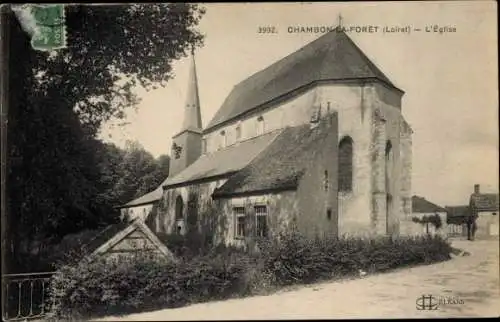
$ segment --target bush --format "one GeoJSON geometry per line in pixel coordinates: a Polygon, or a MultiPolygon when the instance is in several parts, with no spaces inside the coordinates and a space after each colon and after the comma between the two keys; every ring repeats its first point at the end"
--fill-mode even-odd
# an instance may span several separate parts
{"type": "Polygon", "coordinates": [[[81,262],[76,265],[62,267],[54,277],[51,289],[51,298],[54,304],[53,314],[55,318],[85,317],[88,312],[98,315],[109,315],[181,306],[186,304],[262,293],[283,285],[309,283],[328,278],[337,278],[358,275],[360,270],[370,273],[419,264],[425,264],[449,259],[452,247],[439,236],[422,236],[397,239],[383,238],[370,239],[346,237],[340,238],[308,239],[296,233],[280,234],[277,239],[258,242],[259,252],[252,255],[236,248],[223,246],[214,247],[190,258],[183,258],[175,264],[139,255],[125,261],[111,262],[101,259],[90,262],[81,262]]]}

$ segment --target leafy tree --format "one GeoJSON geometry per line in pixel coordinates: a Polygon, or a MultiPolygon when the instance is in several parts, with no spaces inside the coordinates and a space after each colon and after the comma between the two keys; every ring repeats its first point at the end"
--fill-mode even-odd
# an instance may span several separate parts
{"type": "Polygon", "coordinates": [[[425,225],[426,229],[426,233],[429,234],[429,224],[432,224],[436,229],[437,230],[441,228],[442,224],[441,218],[437,213],[429,216],[425,215],[421,218],[417,217],[413,217],[412,220],[413,222],[418,223],[425,225]]]}
{"type": "Polygon", "coordinates": [[[128,141],[119,169],[120,175],[114,187],[115,192],[118,197],[117,202],[121,204],[125,203],[157,188],[168,175],[169,156],[162,156],[157,160],[137,142],[128,141]]]}
{"type": "Polygon", "coordinates": [[[140,4],[99,6],[77,5],[66,6],[67,48],[51,53],[34,51],[30,45],[30,40],[11,11],[7,12],[5,17],[9,27],[9,69],[8,153],[9,157],[7,227],[3,242],[10,259],[17,257],[21,241],[36,238],[52,238],[56,240],[66,234],[97,225],[102,221],[114,220],[109,216],[110,200],[120,198],[109,189],[117,175],[115,161],[120,159],[119,152],[95,139],[103,122],[115,118],[123,118],[125,109],[137,106],[138,100],[132,89],[139,84],[149,90],[158,84],[163,85],[173,76],[171,63],[185,55],[191,47],[201,45],[203,37],[195,28],[204,13],[203,9],[193,4],[140,4]]]}

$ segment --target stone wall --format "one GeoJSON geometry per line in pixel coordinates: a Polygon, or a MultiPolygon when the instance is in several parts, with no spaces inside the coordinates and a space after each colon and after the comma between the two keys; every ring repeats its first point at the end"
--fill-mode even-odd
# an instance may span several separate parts
{"type": "MultiPolygon", "coordinates": [[[[403,118],[401,114],[401,101],[402,93],[379,84],[372,84],[367,94],[366,103],[371,105],[372,126],[371,130],[372,136],[371,143],[371,159],[373,170],[371,198],[372,204],[372,217],[374,229],[377,234],[389,234],[395,236],[399,235],[399,226],[405,212],[404,208],[408,208],[408,204],[403,208],[403,196],[411,195],[411,187],[407,184],[410,176],[408,164],[403,165],[402,158],[402,152],[401,133],[403,118]],[[391,152],[386,157],[386,148],[390,142],[391,152]],[[403,175],[406,185],[403,190],[403,175]],[[390,198],[391,204],[386,203],[390,198]],[[386,176],[389,178],[386,183],[386,176]]],[[[410,159],[405,159],[407,163],[411,161],[411,155],[407,153],[408,139],[405,143],[406,157],[410,159]]]]}
{"type": "MultiPolygon", "coordinates": [[[[399,221],[404,213],[408,214],[411,209],[411,131],[401,115],[401,93],[378,83],[371,82],[366,84],[344,84],[326,83],[320,84],[294,97],[263,110],[258,111],[203,135],[207,143],[207,153],[220,149],[221,131],[225,131],[227,146],[236,143],[236,127],[241,128],[241,139],[245,140],[257,135],[256,129],[257,119],[263,116],[266,132],[285,127],[309,123],[314,111],[319,109],[322,116],[336,112],[338,116],[338,134],[336,138],[337,144],[348,135],[353,141],[353,186],[351,192],[342,192],[328,198],[328,202],[317,203],[312,200],[318,190],[299,187],[299,204],[289,201],[285,203],[285,209],[305,208],[307,212],[312,212],[311,205],[319,208],[313,212],[319,216],[312,224],[312,217],[300,216],[298,225],[308,233],[336,231],[340,234],[399,234],[399,221]],[[385,148],[387,141],[391,142],[394,156],[390,175],[391,179],[388,188],[385,184],[385,148]],[[387,214],[386,209],[386,188],[390,190],[393,206],[387,214]],[[326,223],[327,211],[330,207],[332,220],[330,224],[326,223]],[[337,227],[332,223],[339,223],[337,227]]],[[[210,196],[217,183],[204,183],[188,188],[178,188],[165,192],[162,204],[169,205],[159,226],[166,230],[173,226],[175,199],[180,194],[185,202],[189,193],[195,193],[203,199],[200,204],[201,209],[206,204],[216,209],[217,217],[225,218],[224,225],[220,224],[221,238],[228,242],[234,229],[232,222],[232,204],[228,201],[220,200],[212,202],[210,196]]],[[[322,186],[322,174],[327,167],[324,163],[317,167],[322,170],[304,181],[303,186],[322,186]]],[[[337,149],[330,154],[335,156],[328,165],[331,182],[337,179],[337,171],[332,168],[336,167],[337,149]]],[[[286,200],[287,193],[278,198],[276,194],[268,197],[268,201],[275,200],[286,200]]]]}
{"type": "Polygon", "coordinates": [[[244,207],[247,215],[248,228],[252,231],[255,218],[254,205],[266,205],[268,213],[268,223],[271,235],[277,233],[281,230],[289,228],[291,223],[297,220],[298,204],[295,191],[286,191],[258,196],[218,199],[213,200],[211,196],[216,187],[221,186],[226,180],[218,180],[166,190],[159,206],[159,210],[153,221],[153,230],[158,233],[165,233],[170,234],[175,232],[175,202],[178,195],[184,200],[183,215],[187,229],[196,229],[202,233],[208,234],[212,237],[215,244],[223,243],[227,245],[232,245],[245,247],[252,243],[253,238],[239,239],[235,237],[235,215],[233,211],[233,207],[244,207]]]}
{"type": "Polygon", "coordinates": [[[337,177],[338,163],[337,153],[338,149],[338,134],[336,129],[338,128],[338,120],[335,113],[330,116],[322,120],[329,128],[329,133],[325,140],[322,150],[318,151],[315,158],[311,162],[299,182],[297,193],[298,204],[299,208],[298,211],[297,226],[302,233],[310,237],[328,235],[338,236],[339,227],[349,226],[343,221],[339,222],[337,197],[338,183],[337,177]]]}
{"type": "Polygon", "coordinates": [[[402,201],[401,207],[404,216],[410,216],[412,209],[412,192],[411,188],[412,168],[412,130],[406,121],[403,118],[400,123],[401,125],[401,172],[402,170],[401,179],[401,197],[402,195],[401,203],[402,201]]]}

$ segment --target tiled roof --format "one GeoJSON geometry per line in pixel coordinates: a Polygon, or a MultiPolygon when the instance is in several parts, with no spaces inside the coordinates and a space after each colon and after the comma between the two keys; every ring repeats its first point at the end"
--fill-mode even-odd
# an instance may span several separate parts
{"type": "Polygon", "coordinates": [[[413,196],[412,199],[412,212],[415,213],[430,213],[441,212],[445,212],[447,211],[443,208],[429,201],[422,197],[418,196],[413,196]]]}
{"type": "Polygon", "coordinates": [[[471,206],[475,208],[476,210],[481,211],[498,211],[499,209],[499,196],[498,194],[490,193],[483,193],[479,194],[472,194],[471,197],[471,206]]]}
{"type": "Polygon", "coordinates": [[[467,216],[471,213],[470,212],[469,206],[463,205],[459,206],[446,206],[445,208],[449,217],[462,217],[467,216]]]}
{"type": "Polygon", "coordinates": [[[325,34],[293,53],[251,76],[238,84],[234,87],[205,130],[206,131],[222,123],[302,87],[311,84],[316,81],[329,80],[377,79],[395,88],[391,82],[366,56],[344,32],[332,31],[325,34]]]}
{"type": "Polygon", "coordinates": [[[280,133],[279,129],[248,140],[237,143],[224,149],[203,155],[192,164],[172,178],[168,178],[162,184],[162,186],[169,186],[188,183],[196,180],[233,173],[242,169],[270,144],[275,137],[280,133]]]}
{"type": "Polygon", "coordinates": [[[214,191],[213,197],[221,197],[256,192],[260,192],[279,189],[292,189],[296,188],[298,181],[304,172],[314,159],[325,144],[325,140],[328,136],[334,130],[327,120],[323,120],[320,125],[312,129],[309,124],[293,127],[285,128],[283,132],[273,141],[271,145],[246,167],[229,178],[226,183],[214,191]]]}
{"type": "Polygon", "coordinates": [[[460,205],[462,206],[447,206],[445,207],[447,214],[447,223],[450,224],[462,224],[466,223],[468,218],[470,215],[470,210],[469,206],[465,205],[460,205]]]}
{"type": "Polygon", "coordinates": [[[161,185],[154,190],[146,194],[127,203],[120,207],[121,208],[127,208],[151,203],[161,199],[162,194],[162,190],[163,192],[161,185]]]}

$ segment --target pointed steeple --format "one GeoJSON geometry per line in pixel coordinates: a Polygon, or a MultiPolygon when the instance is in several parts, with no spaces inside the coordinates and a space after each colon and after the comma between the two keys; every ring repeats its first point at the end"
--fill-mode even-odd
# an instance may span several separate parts
{"type": "Polygon", "coordinates": [[[196,131],[201,131],[202,127],[199,96],[197,79],[196,66],[194,54],[194,49],[191,52],[191,64],[189,77],[188,82],[188,87],[184,113],[184,118],[183,125],[181,131],[189,130],[196,131]]]}
{"type": "Polygon", "coordinates": [[[169,176],[173,176],[185,169],[195,161],[201,155],[202,147],[202,127],[197,79],[195,59],[194,58],[194,49],[191,52],[191,64],[186,101],[184,107],[184,118],[182,127],[180,132],[172,137],[171,157],[169,173],[169,176]]]}

